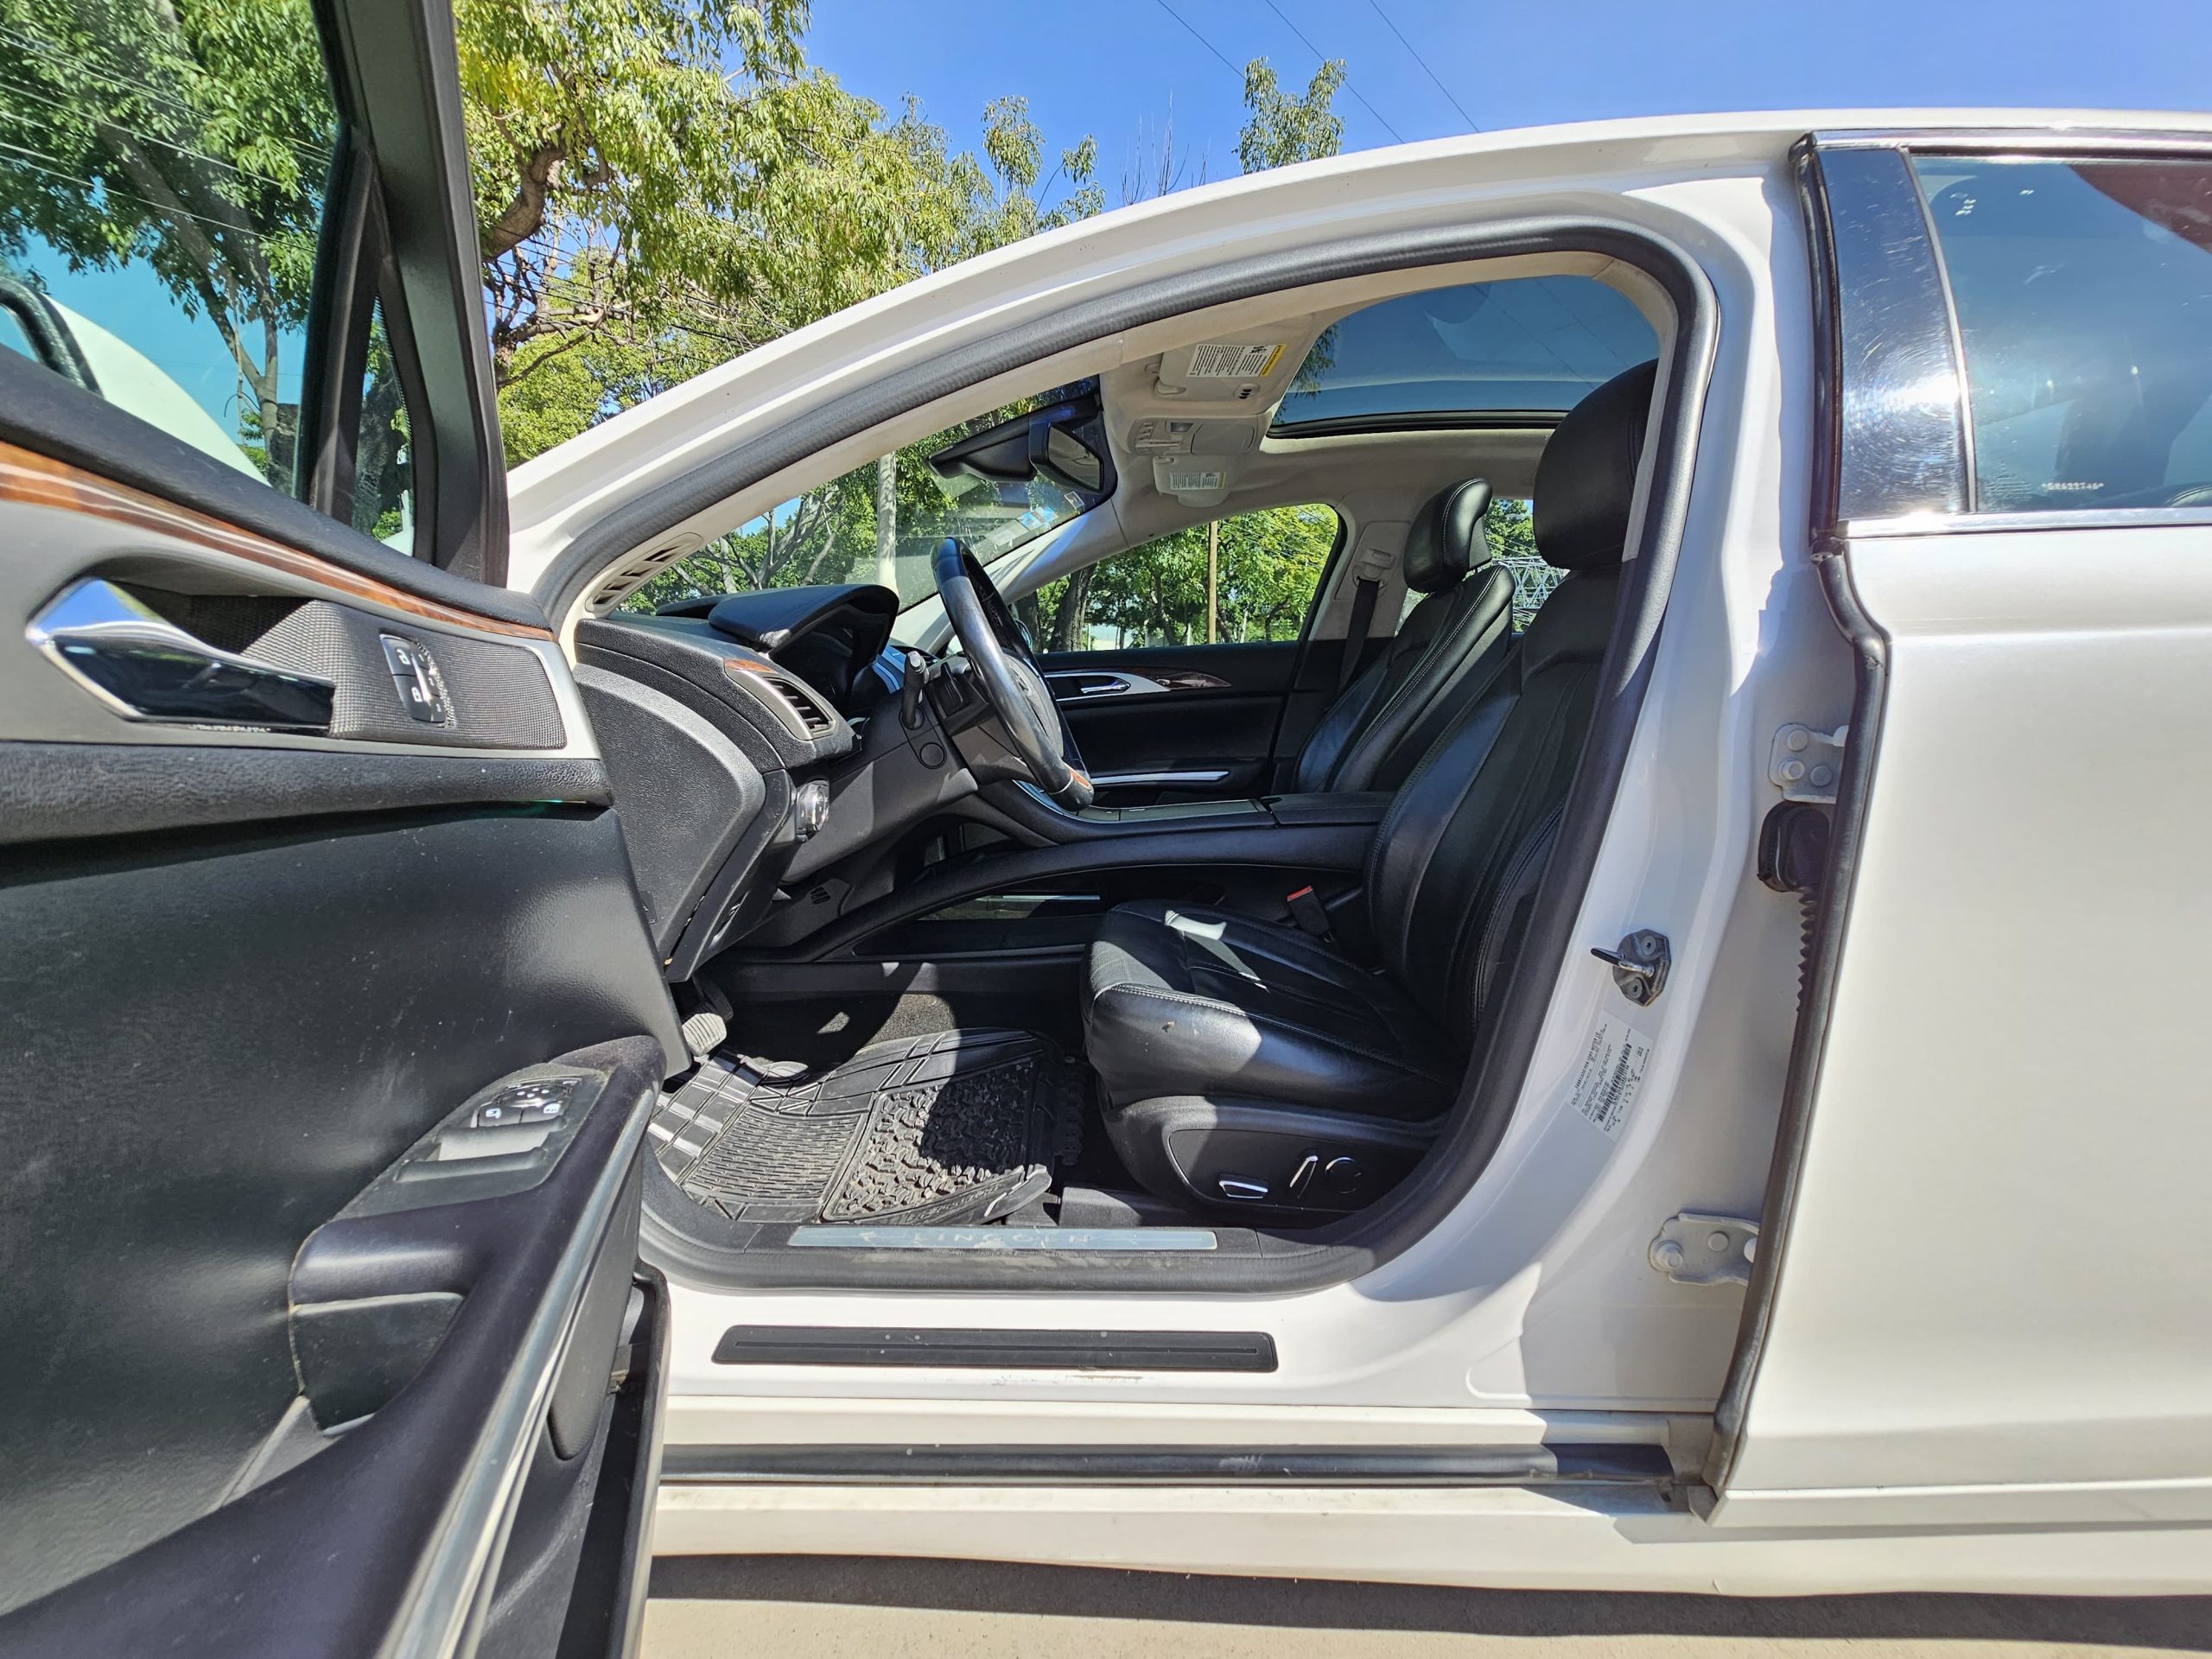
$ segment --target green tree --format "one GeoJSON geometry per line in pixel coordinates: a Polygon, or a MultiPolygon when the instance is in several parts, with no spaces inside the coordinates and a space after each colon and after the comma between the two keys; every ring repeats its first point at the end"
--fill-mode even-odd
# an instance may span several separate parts
{"type": "Polygon", "coordinates": [[[1245,174],[1339,154],[1344,124],[1332,108],[1333,98],[1347,80],[1344,60],[1332,59],[1320,64],[1302,97],[1285,92],[1266,58],[1255,58],[1245,66],[1243,100],[1249,113],[1240,134],[1237,153],[1245,174]]]}
{"type": "Polygon", "coordinates": [[[0,0],[0,252],[21,258],[32,235],[52,245],[73,269],[113,270],[142,260],[191,317],[206,316],[234,359],[243,395],[239,429],[274,484],[292,487],[296,408],[281,401],[286,340],[304,325],[313,275],[316,233],[336,124],[315,30],[304,0],[0,0]]]}
{"type": "Polygon", "coordinates": [[[1091,139],[1063,151],[1047,175],[1043,138],[1021,98],[998,99],[987,108],[982,153],[955,152],[910,99],[894,117],[804,61],[804,0],[687,4],[682,0],[461,0],[456,16],[497,373],[511,461],[538,454],[611,412],[729,357],[942,265],[1094,213],[1102,206],[1091,139]]]}
{"type": "MultiPolygon", "coordinates": [[[[1045,585],[1024,607],[1026,621],[1048,650],[1084,649],[1096,639],[1108,648],[1202,643],[1206,639],[1205,583],[1207,525],[1192,525],[1147,542],[1045,585]]],[[[1339,524],[1334,511],[1319,505],[1254,510],[1218,521],[1218,607],[1221,640],[1234,643],[1297,638],[1334,543],[1339,524]]]]}
{"type": "Polygon", "coordinates": [[[753,346],[910,276],[963,233],[964,202],[945,165],[942,137],[908,108],[897,120],[804,61],[804,0],[460,0],[455,19],[497,376],[503,392],[576,353],[590,372],[554,377],[567,396],[502,399],[518,417],[523,454],[601,411],[574,396],[596,381],[617,405],[652,359],[695,368],[753,346]]]}
{"type": "MultiPolygon", "coordinates": [[[[1332,99],[1347,80],[1344,60],[1332,59],[1320,64],[1302,97],[1285,92],[1268,60],[1257,57],[1246,64],[1243,98],[1249,114],[1239,136],[1238,155],[1245,174],[1333,156],[1341,152],[1344,121],[1333,112],[1332,99]]],[[[1310,391],[1319,386],[1332,363],[1337,329],[1333,323],[1321,332],[1294,378],[1294,389],[1310,391]]]]}

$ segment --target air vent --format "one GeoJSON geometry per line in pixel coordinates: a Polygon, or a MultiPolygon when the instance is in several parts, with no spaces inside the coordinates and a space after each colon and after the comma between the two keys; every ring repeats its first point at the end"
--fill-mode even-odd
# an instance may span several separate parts
{"type": "Polygon", "coordinates": [[[796,683],[779,674],[764,671],[757,676],[789,712],[798,729],[809,740],[819,739],[830,732],[833,725],[832,716],[825,711],[796,683]]]}

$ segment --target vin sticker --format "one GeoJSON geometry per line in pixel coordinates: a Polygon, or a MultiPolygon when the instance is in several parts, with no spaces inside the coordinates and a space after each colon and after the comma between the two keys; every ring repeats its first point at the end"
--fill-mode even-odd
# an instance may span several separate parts
{"type": "Polygon", "coordinates": [[[1633,1103],[1645,1072],[1652,1045],[1649,1038],[1614,1017],[1601,1016],[1591,1035],[1570,1096],[1574,1110],[1611,1138],[1616,1138],[1633,1103]]]}

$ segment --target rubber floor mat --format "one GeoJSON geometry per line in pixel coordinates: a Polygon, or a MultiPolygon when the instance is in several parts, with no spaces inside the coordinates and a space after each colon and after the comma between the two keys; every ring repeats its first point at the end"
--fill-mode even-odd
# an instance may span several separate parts
{"type": "Polygon", "coordinates": [[[689,1195],[736,1220],[798,1223],[814,1221],[954,1224],[997,1219],[1029,1203],[1048,1189],[1052,1165],[1077,1155],[1083,1102],[1082,1073],[1047,1039],[1033,1033],[971,1029],[875,1045],[824,1072],[717,1054],[658,1109],[650,1128],[662,1166],[689,1195]]]}

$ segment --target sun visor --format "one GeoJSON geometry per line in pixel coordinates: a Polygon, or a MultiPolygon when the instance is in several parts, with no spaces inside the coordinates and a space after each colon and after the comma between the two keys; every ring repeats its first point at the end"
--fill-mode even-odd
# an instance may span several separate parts
{"type": "Polygon", "coordinates": [[[1262,409],[1274,403],[1300,361],[1291,341],[1279,333],[1205,341],[1169,350],[1161,358],[1154,390],[1158,397],[1201,403],[1232,403],[1262,409]]]}

